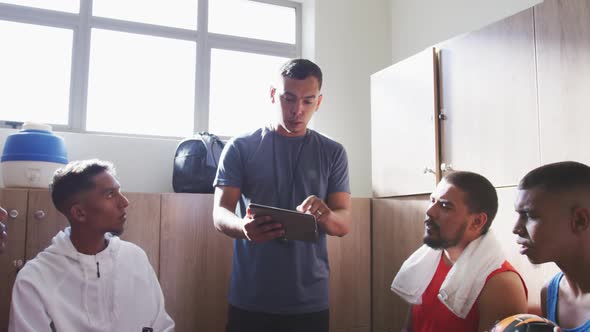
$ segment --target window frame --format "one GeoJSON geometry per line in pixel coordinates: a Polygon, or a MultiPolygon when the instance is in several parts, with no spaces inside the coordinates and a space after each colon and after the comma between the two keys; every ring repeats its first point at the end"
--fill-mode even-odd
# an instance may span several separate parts
{"type": "MultiPolygon", "coordinates": [[[[208,32],[209,0],[198,0],[197,26],[193,30],[101,17],[92,16],[93,0],[79,0],[80,8],[78,14],[4,3],[0,3],[0,20],[73,30],[72,57],[68,117],[68,125],[51,124],[56,131],[143,137],[162,138],[177,138],[182,136],[141,135],[143,134],[86,131],[86,124],[91,32],[93,28],[132,33],[150,36],[192,41],[196,43],[195,92],[193,133],[207,131],[209,124],[209,111],[211,60],[212,49],[218,49],[291,58],[300,57],[302,52],[302,3],[289,0],[247,0],[250,1],[294,8],[296,17],[296,43],[292,44],[228,35],[208,32]]],[[[10,122],[16,120],[0,118],[0,128],[12,128],[10,122]]]]}

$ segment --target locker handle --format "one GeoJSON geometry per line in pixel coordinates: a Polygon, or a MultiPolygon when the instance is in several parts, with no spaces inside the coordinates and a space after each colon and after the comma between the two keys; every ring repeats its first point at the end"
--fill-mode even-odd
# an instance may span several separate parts
{"type": "Polygon", "coordinates": [[[44,211],[42,210],[38,210],[34,212],[34,215],[33,213],[35,219],[40,220],[44,219],[46,215],[44,211]]]}

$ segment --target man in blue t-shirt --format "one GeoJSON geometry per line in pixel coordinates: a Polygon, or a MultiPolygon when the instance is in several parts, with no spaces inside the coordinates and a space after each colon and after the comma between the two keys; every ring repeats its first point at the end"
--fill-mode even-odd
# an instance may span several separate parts
{"type": "Polygon", "coordinates": [[[296,59],[287,62],[281,69],[279,83],[270,90],[271,103],[276,106],[276,121],[253,132],[230,139],[222,154],[216,178],[213,216],[216,229],[235,239],[226,332],[277,332],[286,331],[327,332],[329,325],[329,270],[326,235],[343,236],[350,232],[351,208],[347,155],[342,145],[315,131],[306,127],[321,103],[322,71],[310,60],[296,59]],[[250,202],[313,214],[318,222],[319,240],[313,243],[285,239],[281,223],[271,221],[269,216],[253,215],[245,208],[250,202]],[[240,206],[242,218],[235,214],[237,203],[241,198],[246,202],[240,206]]]}
{"type": "Polygon", "coordinates": [[[590,167],[581,163],[568,161],[544,165],[531,171],[519,181],[515,209],[519,216],[513,230],[518,237],[516,242],[520,245],[521,254],[526,255],[531,263],[536,264],[553,262],[562,270],[541,289],[541,307],[544,316],[558,324],[564,332],[590,332],[590,167]]]}

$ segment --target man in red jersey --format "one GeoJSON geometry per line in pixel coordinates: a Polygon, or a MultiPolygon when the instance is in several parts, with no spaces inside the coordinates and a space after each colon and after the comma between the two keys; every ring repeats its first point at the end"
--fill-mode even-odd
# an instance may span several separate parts
{"type": "Polygon", "coordinates": [[[431,195],[431,203],[426,213],[424,241],[425,245],[420,248],[404,263],[392,285],[392,290],[412,304],[403,331],[425,332],[430,331],[487,331],[496,321],[509,316],[527,311],[527,292],[523,281],[518,273],[506,260],[492,232],[488,231],[498,209],[497,194],[492,184],[483,176],[470,172],[454,172],[445,176],[431,195]]]}

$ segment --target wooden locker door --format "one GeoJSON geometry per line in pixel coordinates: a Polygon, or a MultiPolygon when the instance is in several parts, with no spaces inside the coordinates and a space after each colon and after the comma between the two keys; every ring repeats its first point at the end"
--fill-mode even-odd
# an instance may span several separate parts
{"type": "Polygon", "coordinates": [[[160,249],[161,254],[160,267],[160,280],[166,300],[166,308],[176,323],[176,331],[181,332],[206,331],[224,331],[228,305],[227,298],[233,251],[233,240],[215,229],[212,218],[213,194],[162,194],[162,211],[160,249]]]}
{"type": "Polygon", "coordinates": [[[590,102],[590,2],[586,0],[547,0],[534,7],[536,34],[538,78],[538,88],[541,146],[541,163],[544,164],[557,161],[574,160],[590,164],[590,150],[585,147],[585,143],[590,141],[590,133],[587,129],[587,124],[590,120],[590,113],[587,108],[590,102]]]}
{"type": "Polygon", "coordinates": [[[479,30],[443,43],[439,46],[439,55],[441,108],[447,120],[441,120],[441,162],[451,166],[454,170],[467,170],[479,173],[487,177],[496,187],[500,186],[515,185],[527,171],[539,165],[539,139],[536,95],[534,33],[533,26],[533,11],[529,9],[479,30]]]}
{"type": "Polygon", "coordinates": [[[370,250],[370,225],[371,215],[369,198],[352,198],[352,223],[350,233],[341,238],[329,236],[327,240],[330,266],[330,331],[351,331],[364,328],[368,331],[370,324],[370,271],[371,267],[370,250]]]}
{"type": "Polygon", "coordinates": [[[38,189],[31,189],[29,192],[29,205],[27,213],[27,234],[26,259],[30,260],[50,245],[53,238],[57,233],[70,225],[67,219],[53,205],[51,199],[51,195],[48,190],[38,189]]]}
{"type": "Polygon", "coordinates": [[[434,189],[439,175],[438,166],[438,121],[435,120],[438,114],[436,57],[433,49],[431,48],[393,65],[371,76],[372,158],[372,184],[374,197],[385,197],[429,193],[434,189]]]}
{"type": "Polygon", "coordinates": [[[405,322],[409,305],[397,295],[390,290],[390,286],[402,263],[417,249],[421,246],[424,233],[424,224],[425,214],[430,202],[429,197],[424,195],[411,197],[380,199],[372,199],[372,219],[373,225],[372,236],[372,329],[377,332],[400,331],[405,322]]]}
{"type": "Polygon", "coordinates": [[[28,191],[23,189],[2,189],[0,192],[0,204],[9,214],[8,218],[4,223],[7,228],[8,239],[4,254],[0,254],[0,332],[6,332],[8,329],[8,323],[12,288],[20,265],[24,263],[25,257],[26,221],[28,191]]]}
{"type": "Polygon", "coordinates": [[[154,270],[159,276],[160,244],[160,194],[154,193],[124,193],[130,202],[127,211],[127,220],[125,226],[125,230],[121,236],[121,239],[131,242],[139,246],[145,251],[154,270]]]}
{"type": "Polygon", "coordinates": [[[330,329],[331,332],[369,332],[371,331],[370,327],[360,327],[358,328],[350,328],[336,329],[334,330],[330,329]]]}

